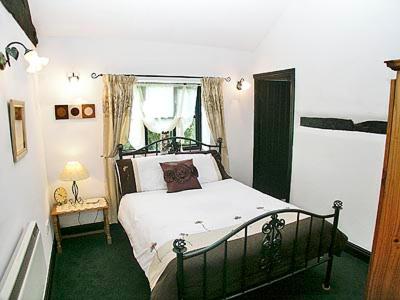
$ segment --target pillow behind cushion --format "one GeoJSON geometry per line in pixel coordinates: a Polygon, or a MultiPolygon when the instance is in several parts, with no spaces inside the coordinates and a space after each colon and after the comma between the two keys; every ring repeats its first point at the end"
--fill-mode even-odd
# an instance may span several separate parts
{"type": "Polygon", "coordinates": [[[196,167],[199,175],[198,179],[201,184],[218,181],[222,180],[221,174],[217,164],[213,156],[209,153],[203,154],[204,153],[193,154],[190,153],[186,154],[180,154],[177,157],[177,161],[180,157],[183,160],[187,160],[192,159],[193,163],[196,167]]]}
{"type": "Polygon", "coordinates": [[[162,169],[164,174],[164,179],[166,183],[167,187],[167,193],[171,193],[176,192],[193,189],[200,189],[202,188],[197,178],[198,176],[198,172],[196,168],[193,164],[193,160],[192,159],[188,160],[178,161],[159,163],[162,169]]]}
{"type": "MultiPolygon", "coordinates": [[[[208,154],[208,153],[212,155],[215,161],[216,162],[222,178],[222,180],[229,179],[233,178],[226,172],[226,171],[222,164],[221,157],[218,151],[217,151],[213,149],[212,150],[204,151],[205,150],[199,151],[195,151],[197,150],[187,153],[189,152],[180,152],[175,154],[178,155],[185,155],[208,154]]],[[[198,168],[199,167],[197,163],[195,160],[195,164],[198,168]]],[[[201,173],[200,175],[200,180],[201,178],[201,173]]],[[[201,180],[200,181],[202,184],[201,180]]]]}
{"type": "Polygon", "coordinates": [[[132,163],[134,172],[136,188],[136,192],[142,192],[158,190],[163,190],[167,189],[166,183],[163,178],[163,173],[160,169],[159,163],[164,162],[170,162],[176,160],[176,156],[172,154],[168,155],[163,155],[132,158],[132,163]]]}

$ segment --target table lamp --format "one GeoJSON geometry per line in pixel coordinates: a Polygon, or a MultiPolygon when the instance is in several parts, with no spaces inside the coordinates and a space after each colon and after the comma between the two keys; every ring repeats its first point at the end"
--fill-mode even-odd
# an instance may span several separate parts
{"type": "Polygon", "coordinates": [[[72,186],[72,192],[74,196],[74,204],[78,203],[82,203],[83,201],[78,198],[79,190],[76,181],[87,179],[89,176],[89,174],[86,168],[80,163],[76,161],[69,161],[64,167],[64,168],[59,176],[60,180],[67,181],[73,181],[72,186]]]}

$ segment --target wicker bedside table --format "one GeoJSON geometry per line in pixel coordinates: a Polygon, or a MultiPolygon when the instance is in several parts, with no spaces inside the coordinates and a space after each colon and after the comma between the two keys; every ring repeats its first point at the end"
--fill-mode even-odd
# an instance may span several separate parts
{"type": "Polygon", "coordinates": [[[62,239],[76,237],[86,235],[99,233],[104,232],[106,236],[107,244],[111,245],[112,241],[108,218],[108,209],[109,207],[107,201],[103,198],[93,198],[91,199],[85,199],[83,204],[79,204],[73,205],[69,203],[60,206],[54,205],[51,214],[52,217],[57,245],[57,252],[62,254],[62,250],[61,243],[62,239]],[[104,230],[98,230],[80,233],[67,235],[62,236],[60,228],[59,216],[76,213],[79,213],[87,211],[97,211],[102,209],[104,220],[104,230]]]}

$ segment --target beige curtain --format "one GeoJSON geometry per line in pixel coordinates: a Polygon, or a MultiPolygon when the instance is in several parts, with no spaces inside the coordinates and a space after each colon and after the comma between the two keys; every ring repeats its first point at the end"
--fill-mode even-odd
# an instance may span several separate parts
{"type": "Polygon", "coordinates": [[[117,210],[119,198],[115,172],[115,157],[117,154],[117,148],[118,144],[124,144],[128,141],[133,95],[133,86],[136,80],[134,76],[114,75],[107,75],[103,75],[103,155],[104,159],[106,196],[110,205],[109,214],[110,222],[114,223],[117,222],[117,210]]]}
{"type": "Polygon", "coordinates": [[[224,80],[223,78],[214,78],[206,77],[201,80],[202,88],[202,97],[203,105],[205,109],[209,126],[213,140],[216,141],[220,136],[223,140],[222,146],[222,161],[225,168],[229,171],[229,158],[227,145],[227,141],[225,132],[224,109],[224,104],[222,87],[224,80]]]}

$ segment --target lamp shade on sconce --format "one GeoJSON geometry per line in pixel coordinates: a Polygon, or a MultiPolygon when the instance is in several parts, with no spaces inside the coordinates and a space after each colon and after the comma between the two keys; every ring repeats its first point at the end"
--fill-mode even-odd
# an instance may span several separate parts
{"type": "Polygon", "coordinates": [[[45,57],[40,57],[36,51],[34,50],[28,50],[24,55],[25,60],[29,63],[29,65],[26,71],[29,73],[35,73],[41,70],[45,66],[49,63],[49,59],[45,57]]]}
{"type": "Polygon", "coordinates": [[[86,179],[90,176],[86,168],[80,163],[76,161],[71,161],[66,164],[64,168],[60,174],[59,179],[65,181],[77,181],[86,179]]]}

